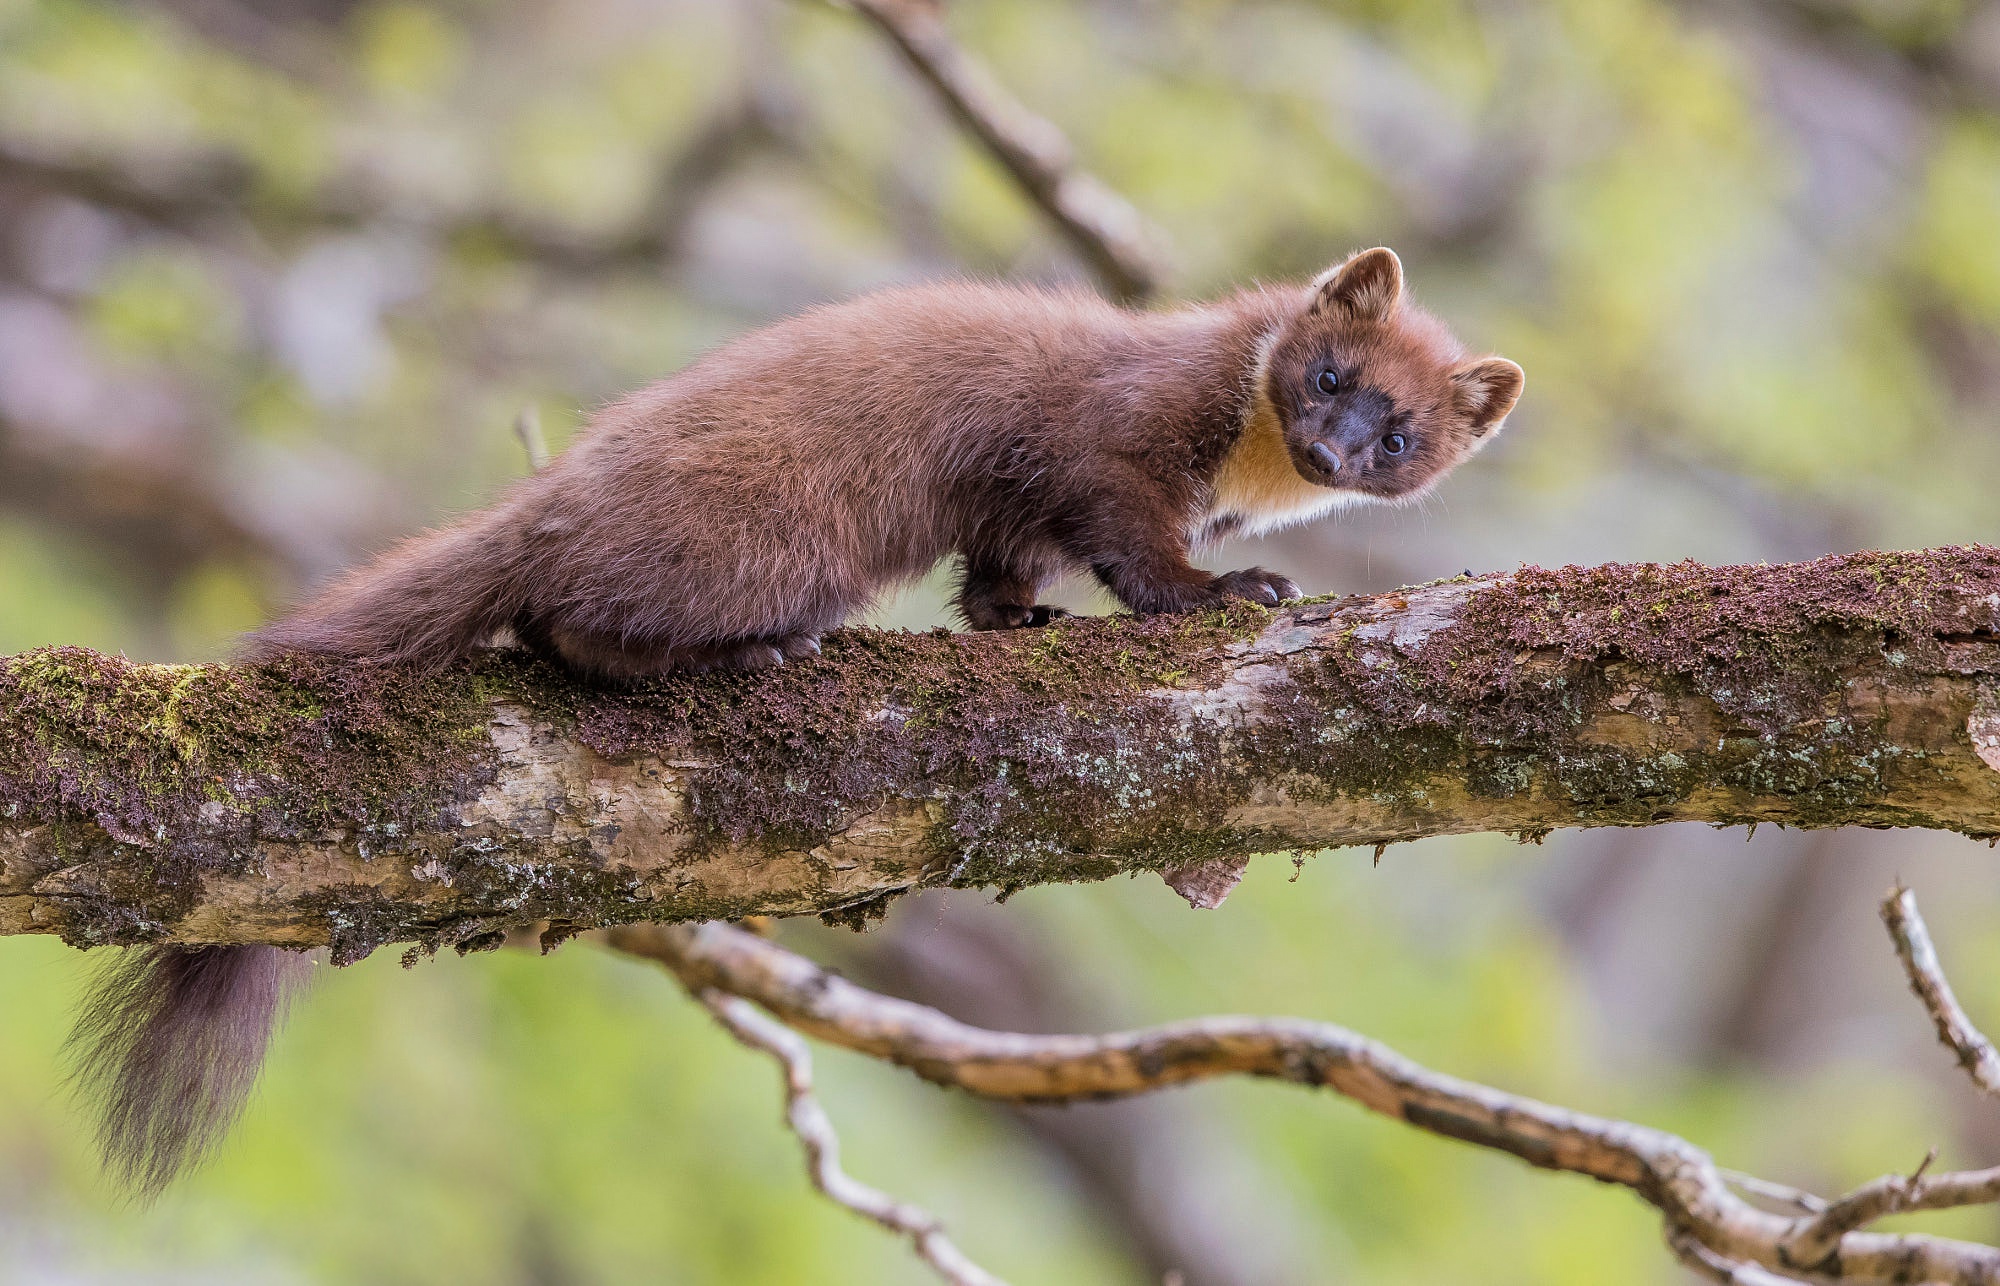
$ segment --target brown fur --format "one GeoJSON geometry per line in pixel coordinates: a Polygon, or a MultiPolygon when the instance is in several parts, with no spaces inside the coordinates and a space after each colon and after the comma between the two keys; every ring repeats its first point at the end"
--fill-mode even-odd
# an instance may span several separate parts
{"type": "Polygon", "coordinates": [[[586,674],[618,681],[676,669],[754,668],[811,652],[819,635],[952,554],[964,560],[958,608],[975,629],[1045,623],[1038,591],[1062,570],[1088,570],[1135,612],[1183,611],[1241,596],[1271,603],[1298,592],[1286,578],[1255,569],[1215,576],[1189,565],[1189,543],[1236,529],[1264,530],[1351,501],[1418,494],[1490,437],[1520,392],[1520,368],[1496,358],[1472,362],[1441,324],[1404,299],[1397,258],[1382,248],[1357,255],[1309,286],[1249,289],[1217,302],[1149,313],[1123,310],[1081,294],[960,282],[893,290],[810,311],[746,336],[604,410],[572,449],[485,511],[400,545],[257,637],[257,645],[435,666],[506,630],[586,674]],[[1413,444],[1393,461],[1370,444],[1399,427],[1413,444]],[[1346,466],[1332,477],[1311,453],[1315,442],[1334,443],[1346,466]],[[1341,380],[1330,398],[1312,384],[1329,362],[1341,380]]]}
{"type": "Polygon", "coordinates": [[[99,1107],[97,1138],[108,1169],[141,1199],[152,1199],[183,1169],[209,1152],[243,1108],[285,1001],[312,967],[309,957],[261,946],[157,947],[129,948],[97,977],[69,1045],[75,1083],[99,1107]]]}

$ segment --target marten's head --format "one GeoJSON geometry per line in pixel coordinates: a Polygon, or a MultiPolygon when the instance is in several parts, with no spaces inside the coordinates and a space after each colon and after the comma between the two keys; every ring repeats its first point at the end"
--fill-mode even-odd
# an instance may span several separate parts
{"type": "Polygon", "coordinates": [[[1521,367],[1500,357],[1470,358],[1444,325],[1404,297],[1402,266],[1392,250],[1377,247],[1355,255],[1315,280],[1301,311],[1277,332],[1262,368],[1264,394],[1277,417],[1292,467],[1309,483],[1386,501],[1416,496],[1495,436],[1523,389],[1521,367]]]}

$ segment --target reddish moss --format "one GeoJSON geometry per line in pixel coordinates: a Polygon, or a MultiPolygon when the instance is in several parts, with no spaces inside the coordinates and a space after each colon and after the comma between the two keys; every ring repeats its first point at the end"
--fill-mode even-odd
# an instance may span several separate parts
{"type": "Polygon", "coordinates": [[[1812,712],[1830,680],[1828,665],[1856,652],[1902,652],[1902,661],[1918,667],[1936,664],[1944,637],[1993,635],[2000,626],[2000,603],[1982,600],[2000,587],[2000,549],[1969,546],[1902,553],[1856,553],[1795,564],[1711,567],[1692,562],[1524,570],[1474,595],[1455,633],[1460,646],[1427,661],[1426,679],[1467,697],[1505,687],[1518,669],[1517,649],[1553,652],[1572,663],[1621,658],[1691,680],[1730,713],[1760,731],[1776,732],[1812,712]]]}
{"type": "Polygon", "coordinates": [[[607,756],[667,748],[712,762],[692,775],[690,803],[697,827],[714,842],[758,841],[775,849],[809,848],[891,798],[938,799],[945,815],[933,834],[938,869],[952,882],[1008,886],[1054,878],[1094,878],[1119,868],[1114,854],[1144,852],[1162,859],[1200,844],[1219,827],[1231,795],[1215,789],[1213,745],[1192,743],[1161,704],[1133,700],[1143,690],[1210,683],[1222,673],[1225,645],[1253,637],[1270,615],[1248,607],[1196,617],[1068,620],[1044,630],[980,635],[846,631],[827,637],[823,656],[756,676],[666,679],[623,694],[586,694],[573,707],[580,739],[607,756]]]}
{"type": "Polygon", "coordinates": [[[1878,804],[1883,825],[1897,820],[1891,800],[1899,775],[1929,771],[1919,755],[1886,753],[1886,714],[1872,724],[1829,722],[1856,664],[1907,668],[1913,675],[1939,663],[1946,640],[2000,637],[2000,551],[1977,546],[1912,553],[1861,553],[1781,566],[1625,565],[1523,570],[1477,585],[1452,623],[1389,668],[1375,665],[1383,645],[1357,636],[1316,664],[1297,664],[1255,752],[1266,768],[1307,794],[1372,793],[1403,801],[1415,821],[1423,813],[1422,784],[1436,773],[1461,774],[1474,795],[1517,796],[1539,787],[1564,799],[1587,824],[1645,824],[1700,785],[1717,784],[1789,801],[1791,821],[1853,820],[1857,806],[1878,804]],[[1645,671],[1648,690],[1668,698],[1695,697],[1716,710],[1724,729],[1715,751],[1688,755],[1578,744],[1572,734],[1609,695],[1621,665],[1645,671]]]}

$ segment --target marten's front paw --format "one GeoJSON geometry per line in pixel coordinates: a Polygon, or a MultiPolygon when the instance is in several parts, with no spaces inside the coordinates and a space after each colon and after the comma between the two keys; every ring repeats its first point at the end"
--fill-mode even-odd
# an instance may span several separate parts
{"type": "Polygon", "coordinates": [[[1255,567],[1219,575],[1211,583],[1211,591],[1220,599],[1238,598],[1268,606],[1275,606],[1283,602],[1301,597],[1301,591],[1293,581],[1279,574],[1255,567]]]}
{"type": "Polygon", "coordinates": [[[1003,630],[1046,626],[1052,621],[1067,617],[1071,614],[1061,607],[1045,604],[1030,605],[985,603],[975,604],[968,603],[962,607],[969,625],[973,630],[1003,630]]]}

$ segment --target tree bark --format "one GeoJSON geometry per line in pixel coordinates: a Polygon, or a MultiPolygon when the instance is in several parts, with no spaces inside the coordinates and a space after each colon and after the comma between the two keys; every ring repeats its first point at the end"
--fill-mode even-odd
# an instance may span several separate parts
{"type": "Polygon", "coordinates": [[[1970,547],[1755,567],[1613,566],[1460,578],[1383,595],[1187,617],[1082,619],[1009,634],[839,632],[819,658],[760,675],[670,679],[619,692],[586,689],[509,650],[431,676],[303,659],[256,667],[140,665],[80,649],[47,649],[0,660],[0,933],[53,932],[78,945],[148,941],[330,945],[346,961],[389,941],[480,948],[520,922],[549,921],[556,936],[603,924],[812,913],[859,916],[920,885],[1025,886],[1451,833],[1666,823],[1916,826],[2000,836],[2000,550],[1970,547]]]}

